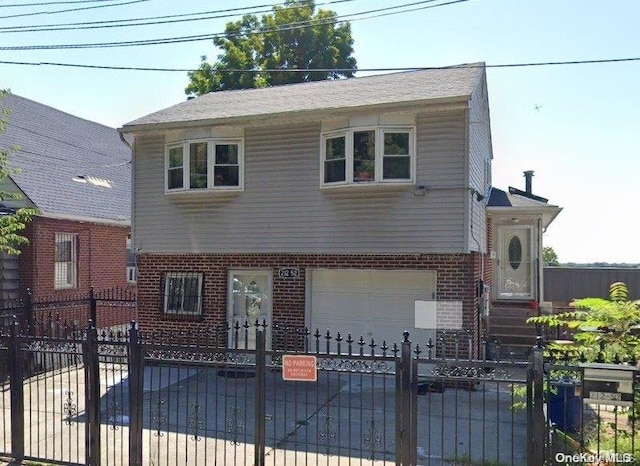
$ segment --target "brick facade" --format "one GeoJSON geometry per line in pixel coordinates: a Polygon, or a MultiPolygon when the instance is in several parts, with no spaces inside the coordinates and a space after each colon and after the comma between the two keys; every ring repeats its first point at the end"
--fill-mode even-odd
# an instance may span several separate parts
{"type": "Polygon", "coordinates": [[[23,247],[20,259],[21,293],[30,289],[34,297],[61,297],[88,293],[91,287],[102,289],[127,286],[126,273],[126,242],[129,232],[129,227],[37,217],[28,224],[25,233],[31,243],[23,247]],[[77,288],[57,291],[54,286],[54,265],[55,237],[56,233],[77,234],[77,255],[78,265],[77,288]]]}
{"type": "Polygon", "coordinates": [[[335,268],[405,270],[432,270],[437,272],[436,294],[439,301],[461,301],[463,305],[463,329],[470,329],[475,337],[478,330],[477,307],[478,302],[475,291],[475,281],[481,277],[481,261],[478,253],[466,254],[359,255],[271,254],[189,254],[183,255],[161,254],[138,254],[139,279],[138,284],[138,316],[141,329],[146,332],[185,330],[197,330],[227,322],[228,270],[260,268],[273,270],[273,293],[272,300],[273,322],[301,327],[305,325],[306,268],[335,268]],[[203,286],[202,317],[192,321],[162,314],[162,281],[164,272],[202,272],[204,277],[203,286]],[[296,267],[301,271],[298,278],[278,278],[279,267],[296,267]]]}

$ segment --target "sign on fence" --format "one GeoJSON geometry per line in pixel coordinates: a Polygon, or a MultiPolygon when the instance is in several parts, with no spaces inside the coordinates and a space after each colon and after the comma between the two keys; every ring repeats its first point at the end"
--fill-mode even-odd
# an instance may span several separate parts
{"type": "Polygon", "coordinates": [[[316,356],[302,355],[284,355],[282,359],[282,372],[283,380],[294,381],[317,381],[317,360],[316,356]]]}
{"type": "Polygon", "coordinates": [[[636,375],[636,368],[632,366],[626,366],[606,364],[592,364],[584,368],[584,374],[583,401],[587,404],[594,404],[618,406],[632,406],[634,398],[634,386],[636,375]]]}

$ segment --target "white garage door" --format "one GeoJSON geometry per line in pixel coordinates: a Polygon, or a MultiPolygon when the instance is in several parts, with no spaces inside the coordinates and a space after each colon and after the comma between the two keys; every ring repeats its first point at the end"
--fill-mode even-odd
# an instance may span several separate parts
{"type": "Polygon", "coordinates": [[[373,338],[380,347],[384,339],[391,348],[393,342],[401,343],[402,339],[402,331],[407,330],[411,333],[410,340],[423,345],[434,332],[415,329],[415,300],[435,300],[436,278],[436,271],[392,270],[314,269],[311,273],[310,329],[314,332],[317,327],[323,335],[328,328],[334,336],[338,331],[345,340],[348,333],[357,341],[362,335],[368,343],[373,338]]]}

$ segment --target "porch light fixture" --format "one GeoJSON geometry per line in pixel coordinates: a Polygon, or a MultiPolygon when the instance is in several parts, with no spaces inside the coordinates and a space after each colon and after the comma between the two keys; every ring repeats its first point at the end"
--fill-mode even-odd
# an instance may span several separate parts
{"type": "Polygon", "coordinates": [[[486,197],[474,188],[469,188],[471,195],[475,195],[477,201],[480,202],[484,200],[485,198],[486,197]]]}

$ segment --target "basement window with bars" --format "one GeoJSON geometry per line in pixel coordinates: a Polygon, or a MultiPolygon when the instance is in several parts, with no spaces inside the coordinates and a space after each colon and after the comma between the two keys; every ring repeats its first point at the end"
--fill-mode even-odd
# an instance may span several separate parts
{"type": "Polygon", "coordinates": [[[164,277],[164,302],[163,311],[166,316],[202,316],[202,295],[203,273],[189,272],[167,272],[164,277]]]}
{"type": "Polygon", "coordinates": [[[54,287],[56,290],[77,288],[77,234],[56,233],[55,238],[55,246],[54,287]]]}

